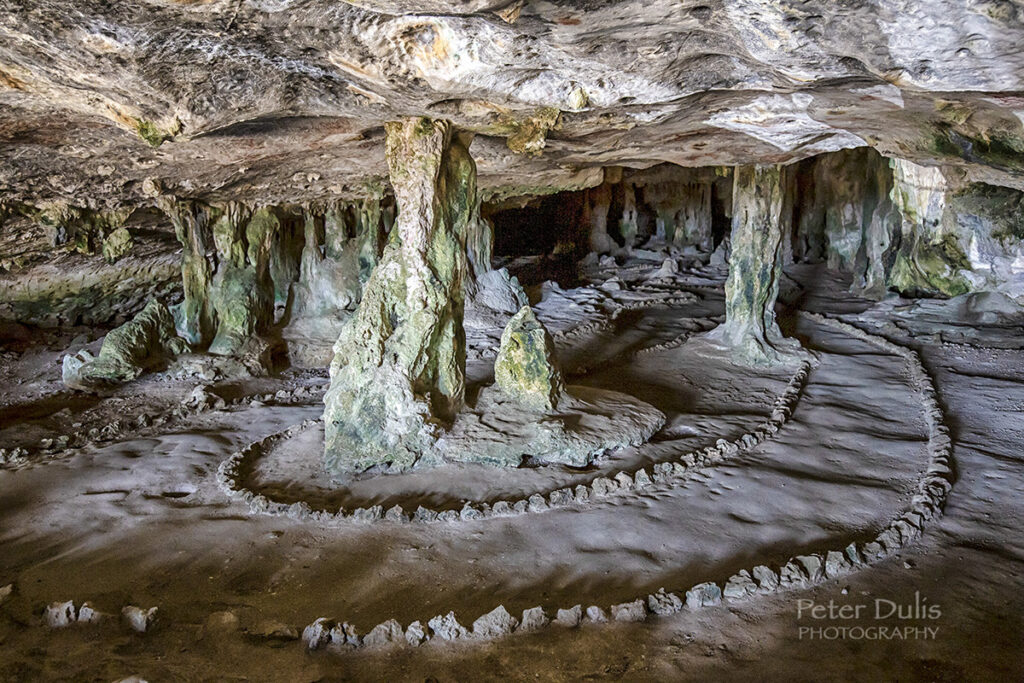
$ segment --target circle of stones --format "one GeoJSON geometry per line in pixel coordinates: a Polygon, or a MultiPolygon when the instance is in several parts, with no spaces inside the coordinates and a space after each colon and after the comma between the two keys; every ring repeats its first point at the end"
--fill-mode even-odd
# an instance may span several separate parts
{"type": "MultiPolygon", "coordinates": [[[[362,648],[382,648],[406,645],[417,646],[429,640],[449,641],[466,639],[481,642],[517,633],[538,631],[551,626],[575,627],[584,623],[637,622],[656,616],[667,616],[686,609],[695,610],[729,601],[741,601],[754,595],[807,587],[846,575],[884,560],[919,538],[927,524],[939,518],[954,481],[952,445],[936,395],[934,382],[925,369],[916,351],[844,322],[817,314],[802,313],[805,317],[872,344],[905,361],[913,388],[918,395],[927,427],[929,463],[907,508],[867,542],[854,542],[841,549],[825,549],[820,552],[794,556],[776,570],[766,565],[741,570],[724,581],[700,583],[682,592],[684,597],[664,590],[606,608],[594,604],[585,609],[579,604],[550,613],[540,606],[526,609],[518,619],[500,605],[477,619],[467,628],[459,623],[454,612],[432,618],[425,625],[416,620],[404,628],[397,620],[390,619],[376,626],[362,637],[351,624],[320,617],[304,629],[301,640],[308,650],[326,649],[341,652],[362,648]]],[[[806,376],[809,369],[805,364],[798,373],[806,376]]]]}

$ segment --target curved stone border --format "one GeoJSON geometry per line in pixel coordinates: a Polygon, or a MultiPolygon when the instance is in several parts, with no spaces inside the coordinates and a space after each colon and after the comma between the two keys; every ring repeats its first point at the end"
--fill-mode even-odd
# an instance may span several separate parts
{"type": "MultiPolygon", "coordinates": [[[[335,512],[313,509],[304,501],[288,503],[273,500],[241,485],[240,480],[252,472],[252,463],[277,442],[292,437],[318,421],[308,420],[250,444],[230,456],[219,465],[216,475],[217,483],[226,494],[247,504],[253,513],[326,523],[336,523],[351,520],[367,522],[382,520],[394,522],[446,522],[478,520],[494,517],[507,517],[565,507],[586,505],[598,499],[634,490],[673,485],[695,468],[710,466],[749,450],[774,436],[792,415],[812,367],[811,361],[802,361],[784,390],[775,400],[769,417],[751,431],[730,442],[719,438],[715,445],[689,452],[675,459],[653,464],[649,473],[644,467],[619,471],[596,477],[589,483],[555,490],[545,496],[538,492],[521,499],[500,500],[490,503],[467,501],[461,510],[437,510],[420,506],[411,513],[396,505],[386,510],[380,505],[350,510],[342,507],[335,512]]],[[[655,352],[680,345],[691,332],[668,342],[636,351],[635,355],[655,352]]]]}
{"type": "Polygon", "coordinates": [[[540,607],[528,608],[519,620],[499,606],[473,622],[471,630],[461,625],[453,612],[435,617],[425,626],[417,620],[404,629],[394,619],[381,623],[362,638],[351,624],[318,619],[305,629],[302,642],[309,651],[324,648],[341,652],[358,648],[378,648],[405,644],[417,646],[430,639],[450,640],[469,639],[483,641],[521,632],[532,632],[554,625],[574,627],[584,623],[634,622],[677,613],[684,608],[695,609],[718,604],[724,599],[737,602],[756,594],[809,586],[842,576],[885,559],[920,537],[927,522],[938,519],[954,480],[951,442],[936,396],[934,384],[915,351],[846,323],[816,314],[802,313],[806,317],[868,342],[906,361],[913,386],[919,395],[928,431],[929,467],[919,482],[908,509],[888,524],[870,541],[812,554],[794,556],[776,571],[764,564],[739,571],[723,583],[709,582],[698,584],[685,591],[685,599],[661,589],[656,593],[611,606],[608,610],[596,605],[583,609],[582,604],[557,610],[554,619],[540,607]]]}
{"type": "MultiPolygon", "coordinates": [[[[96,445],[113,443],[140,436],[138,431],[127,431],[159,427],[169,427],[186,419],[214,410],[222,410],[255,403],[274,401],[280,405],[292,405],[301,404],[323,394],[323,390],[304,385],[290,390],[282,389],[273,394],[263,393],[246,395],[227,401],[205,390],[203,398],[195,400],[189,399],[164,413],[152,413],[142,412],[131,421],[115,420],[102,429],[94,428],[82,433],[42,438],[33,451],[20,446],[9,450],[0,447],[0,470],[6,469],[15,471],[26,467],[46,464],[70,455],[77,450],[96,445]],[[46,460],[29,460],[32,453],[44,455],[46,460]]],[[[193,396],[200,387],[205,389],[207,385],[196,385],[193,396]]]]}

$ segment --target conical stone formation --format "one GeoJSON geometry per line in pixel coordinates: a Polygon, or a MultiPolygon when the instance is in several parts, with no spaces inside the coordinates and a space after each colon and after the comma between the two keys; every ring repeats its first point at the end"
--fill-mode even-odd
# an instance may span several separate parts
{"type": "Polygon", "coordinates": [[[545,412],[555,410],[564,390],[564,384],[557,363],[553,339],[528,305],[523,307],[510,321],[503,332],[495,365],[495,379],[498,386],[506,395],[515,399],[526,408],[545,412]]]}

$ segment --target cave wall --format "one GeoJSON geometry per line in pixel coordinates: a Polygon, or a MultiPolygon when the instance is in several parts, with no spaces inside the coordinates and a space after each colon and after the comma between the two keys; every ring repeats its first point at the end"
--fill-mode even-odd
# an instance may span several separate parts
{"type": "Polygon", "coordinates": [[[970,182],[939,167],[924,167],[902,159],[888,159],[865,147],[821,156],[791,166],[796,207],[791,223],[793,256],[798,262],[826,261],[830,268],[853,273],[852,292],[871,298],[881,298],[888,290],[912,297],[948,297],[975,291],[999,291],[1018,299],[1024,291],[1024,193],[1014,189],[970,182]]]}
{"type": "Polygon", "coordinates": [[[164,216],[152,208],[99,211],[62,204],[44,204],[38,207],[24,204],[0,206],[0,320],[44,327],[59,327],[79,324],[105,326],[121,325],[141,310],[148,298],[155,296],[170,303],[181,299],[180,258],[176,253],[178,246],[164,216]]]}

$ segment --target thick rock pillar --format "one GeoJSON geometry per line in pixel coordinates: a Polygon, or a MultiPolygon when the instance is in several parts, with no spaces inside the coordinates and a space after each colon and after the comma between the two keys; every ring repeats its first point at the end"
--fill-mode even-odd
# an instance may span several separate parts
{"type": "Polygon", "coordinates": [[[794,343],[784,337],[778,327],[774,310],[782,269],[781,249],[782,245],[780,166],[745,166],[736,168],[734,175],[730,265],[726,288],[726,322],[711,333],[710,338],[727,346],[738,360],[752,364],[771,364],[781,361],[783,355],[794,350],[794,343]]]}
{"type": "Polygon", "coordinates": [[[212,228],[219,261],[210,289],[210,300],[216,312],[217,332],[209,348],[210,353],[221,355],[235,355],[250,351],[250,343],[273,324],[275,293],[270,271],[271,253],[274,236],[280,229],[280,222],[270,210],[262,209],[250,214],[248,210],[237,204],[229,204],[212,228]]]}
{"type": "Polygon", "coordinates": [[[386,125],[386,154],[398,208],[392,239],[366,284],[358,310],[345,324],[335,345],[330,388],[325,398],[325,465],[334,474],[361,471],[374,466],[387,466],[396,471],[410,467],[422,458],[430,459],[437,439],[463,405],[465,356],[463,281],[466,276],[466,234],[476,200],[476,169],[464,140],[455,134],[449,122],[415,118],[386,125]]]}

